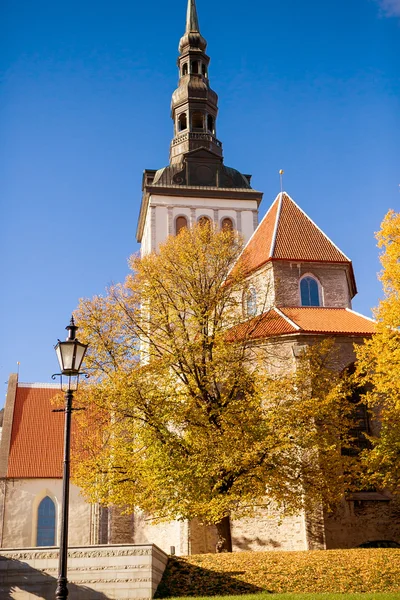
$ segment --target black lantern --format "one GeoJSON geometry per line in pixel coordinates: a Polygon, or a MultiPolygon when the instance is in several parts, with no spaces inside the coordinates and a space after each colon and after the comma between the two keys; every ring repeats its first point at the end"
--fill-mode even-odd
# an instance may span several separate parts
{"type": "Polygon", "coordinates": [[[78,328],[75,324],[72,316],[70,323],[66,328],[68,332],[68,336],[66,341],[62,342],[59,339],[55,349],[60,366],[61,374],[67,376],[77,376],[78,374],[87,349],[87,345],[83,344],[76,339],[76,331],[78,328]]]}

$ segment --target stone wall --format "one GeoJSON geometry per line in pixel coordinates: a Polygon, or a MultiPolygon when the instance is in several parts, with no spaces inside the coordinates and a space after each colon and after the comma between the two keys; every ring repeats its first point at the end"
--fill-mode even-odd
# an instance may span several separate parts
{"type": "Polygon", "coordinates": [[[275,299],[276,305],[289,307],[294,306],[301,306],[299,285],[300,279],[303,275],[308,274],[314,275],[319,281],[321,285],[323,306],[327,307],[344,308],[351,308],[351,295],[349,289],[348,266],[344,265],[309,263],[274,262],[273,264],[276,294],[275,299]]]}
{"type": "Polygon", "coordinates": [[[136,544],[146,544],[151,543],[155,544],[165,552],[169,554],[173,545],[176,555],[186,555],[190,554],[189,539],[189,527],[187,521],[172,521],[157,523],[150,516],[142,512],[136,512],[134,516],[133,527],[134,525],[134,540],[136,544]]]}
{"type": "Polygon", "coordinates": [[[232,544],[234,551],[256,551],[279,550],[307,550],[307,545],[304,514],[300,514],[292,516],[283,517],[281,513],[272,505],[268,508],[264,508],[256,509],[254,517],[244,518],[231,521],[232,544]]]}
{"type": "MultiPolygon", "coordinates": [[[[168,556],[154,545],[138,546],[124,546],[106,546],[71,548],[68,556],[68,576],[69,600],[148,600],[153,598],[167,563],[168,556]]],[[[0,554],[0,599],[27,600],[31,598],[53,600],[58,572],[58,550],[54,548],[42,548],[44,549],[3,550],[0,554]]]]}
{"type": "Polygon", "coordinates": [[[354,548],[368,542],[381,541],[392,541],[400,543],[400,502],[386,498],[382,495],[371,492],[353,494],[352,500],[343,500],[338,510],[333,515],[326,515],[324,519],[326,544],[327,549],[338,548],[354,548]]]}

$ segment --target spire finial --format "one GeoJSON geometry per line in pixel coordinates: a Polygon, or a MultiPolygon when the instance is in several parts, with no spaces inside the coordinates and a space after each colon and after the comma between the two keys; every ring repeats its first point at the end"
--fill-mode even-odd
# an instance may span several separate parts
{"type": "Polygon", "coordinates": [[[195,32],[199,32],[199,25],[197,11],[196,4],[195,0],[188,0],[187,14],[186,27],[186,33],[195,32]]]}

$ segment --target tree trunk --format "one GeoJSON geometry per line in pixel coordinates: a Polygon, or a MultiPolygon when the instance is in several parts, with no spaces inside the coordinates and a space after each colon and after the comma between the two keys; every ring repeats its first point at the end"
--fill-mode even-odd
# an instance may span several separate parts
{"type": "Polygon", "coordinates": [[[228,552],[232,552],[232,545],[231,532],[230,517],[226,516],[218,523],[216,523],[218,541],[217,539],[216,550],[217,553],[228,552]]]}

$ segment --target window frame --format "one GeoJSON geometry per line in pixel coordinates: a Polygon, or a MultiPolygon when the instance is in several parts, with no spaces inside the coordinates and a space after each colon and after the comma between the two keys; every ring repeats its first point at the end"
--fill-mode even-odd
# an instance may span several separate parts
{"type": "Polygon", "coordinates": [[[175,216],[174,221],[174,236],[177,236],[180,232],[183,227],[189,228],[189,219],[188,215],[183,214],[179,214],[175,216]],[[186,226],[181,227],[178,232],[177,229],[177,223],[179,218],[184,218],[186,221],[186,226]]]}
{"type": "Polygon", "coordinates": [[[305,307],[312,308],[323,307],[324,305],[323,289],[320,281],[314,274],[310,273],[304,273],[300,278],[298,287],[299,297],[299,307],[305,307]],[[318,305],[307,304],[303,304],[302,291],[301,287],[302,283],[306,279],[310,279],[315,282],[317,286],[318,296],[318,305]]]}
{"type": "Polygon", "coordinates": [[[257,296],[257,292],[254,286],[250,285],[244,290],[243,297],[243,312],[245,317],[249,319],[254,318],[258,313],[257,296]],[[253,313],[249,311],[249,307],[250,301],[254,303],[253,313]],[[252,295],[251,301],[248,296],[252,295]]]}
{"type": "Polygon", "coordinates": [[[57,499],[53,493],[49,489],[45,489],[35,497],[32,506],[32,519],[31,542],[31,547],[42,547],[37,545],[37,541],[39,528],[39,508],[43,500],[47,497],[53,502],[55,511],[54,526],[54,545],[57,546],[58,544],[58,534],[59,512],[59,505],[57,499]]]}

